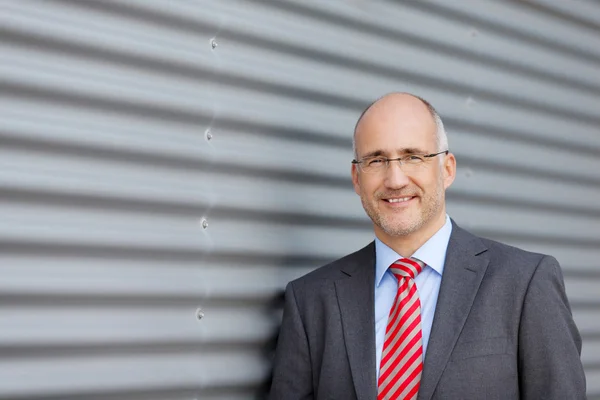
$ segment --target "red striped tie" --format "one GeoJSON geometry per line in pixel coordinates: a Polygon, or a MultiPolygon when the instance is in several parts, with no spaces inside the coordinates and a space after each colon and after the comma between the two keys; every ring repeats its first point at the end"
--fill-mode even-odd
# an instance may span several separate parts
{"type": "Polygon", "coordinates": [[[380,372],[378,384],[378,400],[399,399],[416,399],[420,384],[423,361],[421,319],[421,306],[414,279],[424,269],[424,264],[416,258],[401,258],[388,268],[398,280],[398,290],[388,320],[380,365],[380,372]]]}

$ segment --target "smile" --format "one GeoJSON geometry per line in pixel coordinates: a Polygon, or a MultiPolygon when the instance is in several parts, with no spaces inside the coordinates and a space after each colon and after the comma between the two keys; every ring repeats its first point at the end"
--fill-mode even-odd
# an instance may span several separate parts
{"type": "Polygon", "coordinates": [[[387,199],[385,200],[391,203],[399,203],[408,201],[412,199],[412,197],[405,197],[401,198],[395,198],[387,199]]]}

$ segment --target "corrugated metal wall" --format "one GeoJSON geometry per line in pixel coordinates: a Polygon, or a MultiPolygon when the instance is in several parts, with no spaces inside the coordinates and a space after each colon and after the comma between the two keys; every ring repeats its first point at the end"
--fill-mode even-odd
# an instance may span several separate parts
{"type": "Polygon", "coordinates": [[[357,0],[322,2],[289,1],[5,0],[0,3],[0,399],[260,399],[268,382],[272,349],[280,317],[280,294],[287,281],[368,242],[373,234],[349,180],[352,126],[363,107],[381,94],[394,90],[412,91],[430,100],[443,115],[460,173],[449,195],[449,211],[456,221],[479,234],[556,256],[562,263],[575,316],[584,338],[583,355],[591,400],[600,396],[600,3],[589,1],[538,0],[534,2],[365,1],[357,0]]]}

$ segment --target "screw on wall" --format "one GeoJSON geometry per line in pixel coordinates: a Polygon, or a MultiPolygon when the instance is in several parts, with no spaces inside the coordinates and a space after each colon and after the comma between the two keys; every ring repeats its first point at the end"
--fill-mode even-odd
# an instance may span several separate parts
{"type": "Polygon", "coordinates": [[[203,229],[207,229],[208,227],[208,222],[206,218],[202,218],[200,222],[201,225],[203,229]]]}
{"type": "Polygon", "coordinates": [[[210,41],[211,48],[214,50],[217,48],[218,44],[216,40],[216,38],[211,38],[210,41]]]}
{"type": "Polygon", "coordinates": [[[205,137],[207,141],[211,141],[213,137],[213,135],[210,129],[207,129],[205,132],[205,137]]]}
{"type": "Polygon", "coordinates": [[[199,307],[196,311],[196,316],[198,320],[202,320],[203,319],[205,315],[204,311],[200,308],[199,307]]]}

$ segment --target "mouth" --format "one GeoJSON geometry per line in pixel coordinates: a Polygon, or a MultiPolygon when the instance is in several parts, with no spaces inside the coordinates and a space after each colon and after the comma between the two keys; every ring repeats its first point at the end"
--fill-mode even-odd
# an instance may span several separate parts
{"type": "Polygon", "coordinates": [[[405,197],[398,197],[382,199],[383,200],[387,202],[392,204],[405,203],[415,198],[414,196],[407,196],[405,197]]]}

